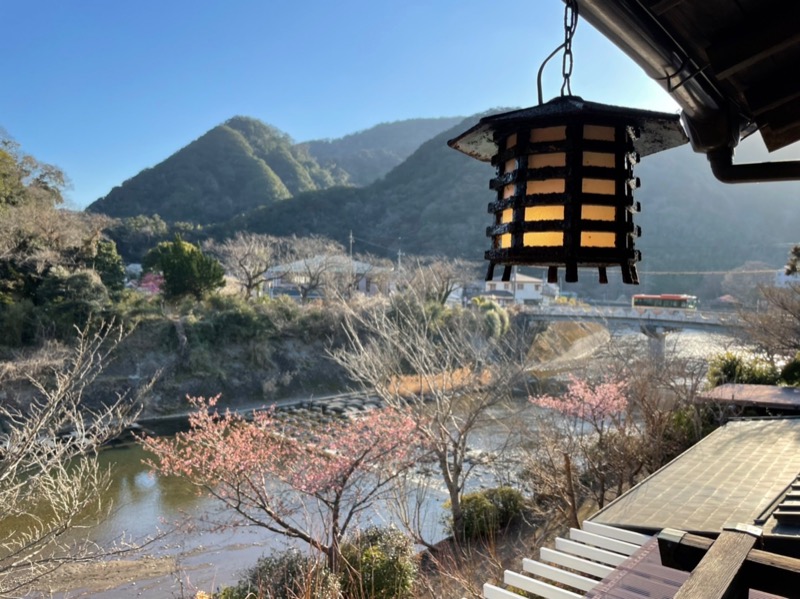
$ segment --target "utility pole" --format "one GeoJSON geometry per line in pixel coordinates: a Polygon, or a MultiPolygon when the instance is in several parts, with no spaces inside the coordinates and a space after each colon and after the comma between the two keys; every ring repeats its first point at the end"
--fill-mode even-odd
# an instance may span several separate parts
{"type": "Polygon", "coordinates": [[[398,267],[397,265],[398,271],[401,270],[401,256],[405,254],[400,250],[402,249],[398,249],[397,254],[397,261],[398,267]]]}
{"type": "Polygon", "coordinates": [[[356,269],[353,260],[353,245],[354,239],[353,234],[351,229],[349,235],[349,255],[351,271],[351,275],[352,287],[357,289],[358,285],[356,269]]]}
{"type": "Polygon", "coordinates": [[[512,284],[513,304],[516,305],[517,303],[517,286],[516,281],[517,269],[515,265],[512,265],[512,284]]]}
{"type": "Polygon", "coordinates": [[[352,232],[352,230],[350,230],[349,235],[349,253],[351,262],[352,264],[353,256],[353,248],[354,238],[352,232]]]}

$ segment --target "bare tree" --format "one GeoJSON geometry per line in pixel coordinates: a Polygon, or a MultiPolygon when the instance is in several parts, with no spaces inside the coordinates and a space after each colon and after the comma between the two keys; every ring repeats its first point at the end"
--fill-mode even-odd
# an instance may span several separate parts
{"type": "Polygon", "coordinates": [[[786,358],[793,358],[800,349],[800,283],[794,283],[786,287],[771,287],[761,286],[759,290],[763,299],[764,309],[755,312],[751,311],[740,311],[739,316],[744,325],[744,332],[748,340],[770,355],[786,358]]]}
{"type": "Polygon", "coordinates": [[[226,271],[236,278],[240,283],[244,297],[250,299],[254,294],[258,296],[265,275],[269,269],[281,263],[289,254],[286,240],[278,237],[267,235],[244,232],[238,232],[235,236],[220,243],[211,241],[204,243],[203,250],[212,254],[222,263],[226,271]]]}
{"type": "MultiPolygon", "coordinates": [[[[395,410],[410,410],[426,446],[431,452],[450,501],[454,532],[458,540],[463,527],[462,494],[475,464],[468,459],[470,444],[476,432],[491,419],[491,410],[510,399],[513,385],[521,379],[525,367],[504,345],[504,339],[493,339],[487,335],[481,313],[463,310],[433,310],[421,295],[412,289],[392,297],[391,302],[358,311],[351,308],[347,314],[344,326],[349,342],[346,347],[332,352],[333,357],[353,378],[395,410]]],[[[417,530],[420,542],[426,542],[417,530]]]]}
{"type": "Polygon", "coordinates": [[[109,484],[109,472],[99,466],[95,455],[102,444],[119,433],[136,414],[123,398],[97,409],[91,409],[83,403],[84,393],[101,371],[120,339],[121,328],[105,324],[92,332],[84,330],[78,334],[75,346],[65,361],[52,369],[50,379],[29,377],[36,394],[26,405],[13,405],[9,400],[0,405],[0,423],[3,429],[0,453],[0,505],[4,506],[0,519],[0,597],[17,596],[32,584],[66,564],[91,560],[110,555],[119,549],[98,548],[85,537],[85,531],[76,534],[77,527],[87,528],[111,507],[101,503],[102,492],[109,484]]]}
{"type": "Polygon", "coordinates": [[[409,270],[407,277],[408,283],[413,288],[427,300],[443,304],[453,292],[459,288],[465,289],[468,283],[475,278],[475,267],[466,261],[458,259],[435,258],[427,260],[418,260],[413,268],[409,270]]]}
{"type": "Polygon", "coordinates": [[[315,235],[291,240],[291,248],[296,260],[278,271],[285,278],[297,285],[304,303],[313,292],[318,292],[324,287],[326,280],[333,276],[342,276],[349,277],[350,262],[345,255],[343,246],[327,238],[315,235]]]}

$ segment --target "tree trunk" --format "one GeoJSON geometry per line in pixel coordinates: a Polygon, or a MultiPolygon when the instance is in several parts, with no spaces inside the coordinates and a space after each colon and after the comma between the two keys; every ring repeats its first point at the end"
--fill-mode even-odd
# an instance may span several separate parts
{"type": "Polygon", "coordinates": [[[569,509],[569,515],[570,525],[575,528],[580,528],[578,517],[578,501],[575,490],[571,464],[571,460],[568,454],[564,452],[563,456],[564,458],[565,472],[567,484],[567,489],[569,509]]]}

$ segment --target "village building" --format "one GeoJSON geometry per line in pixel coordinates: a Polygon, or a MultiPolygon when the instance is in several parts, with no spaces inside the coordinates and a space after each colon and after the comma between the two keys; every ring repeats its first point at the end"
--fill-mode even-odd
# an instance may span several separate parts
{"type": "Polygon", "coordinates": [[[547,305],[557,299],[560,295],[558,285],[548,283],[539,278],[520,274],[515,271],[509,281],[502,281],[499,275],[488,281],[474,281],[464,286],[460,286],[455,289],[448,299],[448,303],[454,305],[464,305],[472,298],[479,297],[491,300],[503,307],[520,306],[534,306],[547,305]]]}

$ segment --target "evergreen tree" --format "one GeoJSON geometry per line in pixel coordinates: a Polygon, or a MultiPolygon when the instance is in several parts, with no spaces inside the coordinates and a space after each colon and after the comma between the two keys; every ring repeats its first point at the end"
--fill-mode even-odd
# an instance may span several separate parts
{"type": "Polygon", "coordinates": [[[103,283],[110,293],[115,294],[120,292],[124,289],[125,279],[125,271],[123,261],[117,250],[115,242],[110,240],[100,240],[97,245],[96,254],[94,261],[94,269],[100,277],[103,283]]]}
{"type": "Polygon", "coordinates": [[[148,252],[143,263],[145,270],[160,271],[164,277],[163,293],[169,300],[192,294],[196,299],[201,299],[206,294],[224,285],[224,271],[219,262],[213,258],[202,253],[199,247],[183,240],[177,235],[172,242],[163,242],[148,252]]]}

